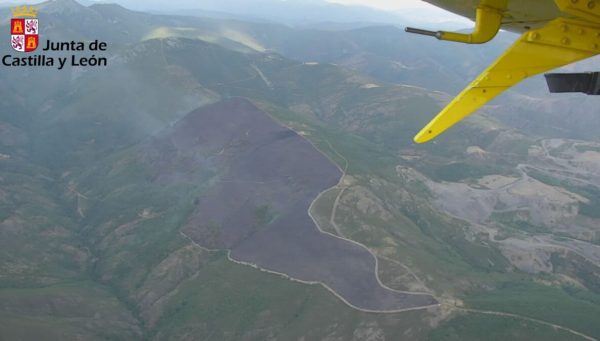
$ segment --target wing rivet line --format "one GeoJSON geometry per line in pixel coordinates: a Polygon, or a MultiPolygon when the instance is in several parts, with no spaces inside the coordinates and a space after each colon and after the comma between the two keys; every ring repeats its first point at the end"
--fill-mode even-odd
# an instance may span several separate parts
{"type": "Polygon", "coordinates": [[[579,19],[584,19],[590,23],[596,25],[600,23],[600,6],[596,6],[598,1],[596,0],[577,1],[569,0],[554,0],[554,1],[562,12],[572,17],[579,19]]]}

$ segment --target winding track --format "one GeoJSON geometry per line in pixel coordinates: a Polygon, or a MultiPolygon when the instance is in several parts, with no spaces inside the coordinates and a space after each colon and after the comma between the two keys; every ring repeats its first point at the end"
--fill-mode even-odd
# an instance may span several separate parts
{"type": "MultiPolygon", "coordinates": [[[[352,306],[362,311],[390,313],[438,306],[439,302],[430,293],[395,290],[384,285],[379,277],[379,260],[373,252],[363,245],[345,237],[323,231],[311,212],[316,202],[325,192],[343,187],[345,171],[305,138],[283,126],[245,99],[233,98],[192,112],[170,130],[152,143],[150,160],[156,164],[157,172],[179,166],[179,160],[189,160],[185,157],[169,158],[169,155],[196,155],[201,168],[207,161],[207,156],[198,157],[199,150],[209,154],[211,164],[224,166],[221,181],[201,198],[183,230],[184,234],[209,249],[230,250],[229,258],[238,262],[309,283],[320,283],[352,306]],[[270,204],[277,213],[271,221],[261,229],[247,223],[254,217],[255,207],[270,204]],[[230,146],[228,154],[215,156],[214,151],[222,150],[223,145],[230,146]],[[257,185],[277,179],[276,185],[257,185]],[[211,230],[215,224],[220,227],[218,235],[211,230]],[[251,135],[243,133],[253,128],[251,135]],[[165,150],[171,151],[165,156],[165,150]]],[[[180,163],[184,169],[193,169],[194,163],[180,163]]],[[[335,222],[335,213],[330,218],[335,222]]],[[[338,206],[342,202],[338,196],[338,206]]]]}
{"type": "MultiPolygon", "coordinates": [[[[344,181],[348,167],[348,160],[342,155],[327,141],[324,142],[330,147],[331,151],[344,161],[344,165],[343,169],[326,154],[324,153],[309,140],[303,136],[299,135],[306,141],[312,145],[316,150],[330,160],[342,173],[338,183],[334,186],[321,191],[311,203],[308,209],[308,214],[320,232],[353,244],[368,251],[375,261],[375,276],[379,284],[388,290],[400,293],[413,294],[424,294],[431,295],[431,293],[408,292],[391,289],[381,282],[378,273],[379,267],[379,263],[377,255],[364,245],[350,239],[344,237],[340,228],[335,221],[336,214],[341,198],[348,186],[344,181]],[[321,196],[333,188],[341,189],[335,200],[329,220],[332,226],[338,235],[323,231],[311,212],[314,204],[321,196]]],[[[348,306],[359,311],[373,313],[397,313],[416,310],[420,310],[442,306],[438,303],[424,306],[405,308],[407,309],[387,310],[366,309],[355,306],[326,284],[319,281],[309,281],[298,279],[281,272],[270,270],[260,267],[256,264],[235,259],[231,255],[231,250],[226,249],[229,260],[238,264],[250,266],[265,272],[280,276],[289,280],[310,285],[321,285],[328,290],[348,306]]],[[[560,329],[591,341],[599,341],[594,338],[566,327],[524,316],[501,312],[463,308],[444,304],[445,307],[458,312],[473,313],[492,315],[503,317],[514,318],[545,325],[560,329]]],[[[182,231],[181,235],[194,245],[206,251],[214,252],[224,250],[222,249],[211,249],[204,247],[196,242],[182,231]]],[[[393,259],[395,264],[401,265],[415,277],[418,281],[423,282],[407,266],[393,259]]]]}
{"type": "Polygon", "coordinates": [[[522,320],[536,323],[548,326],[568,332],[583,338],[590,341],[597,341],[599,340],[590,336],[566,327],[548,322],[541,320],[523,316],[515,314],[493,311],[463,308],[455,307],[451,307],[452,309],[468,313],[472,313],[498,316],[518,319],[522,320]]]}

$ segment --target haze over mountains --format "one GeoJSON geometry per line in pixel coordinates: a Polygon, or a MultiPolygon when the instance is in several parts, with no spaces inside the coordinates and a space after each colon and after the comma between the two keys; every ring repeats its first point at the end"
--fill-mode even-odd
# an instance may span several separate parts
{"type": "MultiPolygon", "coordinates": [[[[120,0],[115,1],[86,0],[79,3],[86,5],[116,3],[129,9],[164,14],[199,15],[225,18],[278,23],[288,25],[313,27],[317,25],[326,25],[332,27],[340,25],[398,24],[417,23],[436,24],[447,29],[469,27],[467,20],[435,7],[415,9],[411,8],[401,11],[390,12],[363,6],[345,6],[321,0],[295,0],[289,1],[258,0],[248,1],[236,0],[214,1],[205,0],[201,2],[188,0],[181,0],[165,2],[161,1],[120,0]],[[419,17],[418,21],[413,21],[415,17],[419,17]]],[[[15,1],[14,2],[0,3],[0,7],[19,5],[15,1]]]]}
{"type": "MultiPolygon", "coordinates": [[[[598,99],[576,95],[548,97],[539,78],[524,84],[429,145],[413,145],[412,136],[464,85],[516,37],[507,33],[488,46],[454,45],[407,35],[397,26],[364,22],[386,22],[380,14],[332,5],[323,17],[349,19],[342,25],[307,23],[300,19],[316,2],[271,2],[272,8],[298,16],[269,21],[241,20],[239,14],[194,17],[136,12],[114,4],[81,5],[73,0],[54,0],[39,5],[42,41],[101,40],[109,42],[108,68],[35,68],[1,67],[0,79],[0,339],[44,340],[368,340],[570,340],[599,339],[600,306],[600,155],[598,99]],[[378,311],[412,309],[393,313],[368,313],[356,308],[378,311]]],[[[9,9],[0,9],[0,30],[8,31],[9,9]]],[[[0,55],[14,54],[6,43],[0,45],[0,55]]],[[[597,59],[579,66],[597,70],[597,59]]]]}

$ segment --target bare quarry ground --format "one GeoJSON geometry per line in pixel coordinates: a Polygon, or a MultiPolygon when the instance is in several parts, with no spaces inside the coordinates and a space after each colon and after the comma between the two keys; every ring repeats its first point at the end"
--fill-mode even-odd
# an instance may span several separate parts
{"type": "Polygon", "coordinates": [[[538,145],[530,146],[527,163],[519,164],[515,170],[519,177],[496,174],[461,182],[434,182],[412,169],[398,166],[397,170],[400,176],[421,180],[430,189],[434,196],[434,206],[454,217],[470,222],[473,230],[467,233],[487,235],[490,240],[498,244],[504,254],[516,268],[529,272],[552,272],[553,267],[550,259],[553,254],[578,255],[600,267],[600,247],[597,243],[600,235],[600,220],[584,216],[580,213],[581,205],[590,203],[589,199],[559,185],[561,181],[591,188],[600,188],[600,144],[588,142],[557,139],[541,140],[538,145]],[[555,186],[545,183],[533,177],[534,173],[557,181],[555,186]]]}

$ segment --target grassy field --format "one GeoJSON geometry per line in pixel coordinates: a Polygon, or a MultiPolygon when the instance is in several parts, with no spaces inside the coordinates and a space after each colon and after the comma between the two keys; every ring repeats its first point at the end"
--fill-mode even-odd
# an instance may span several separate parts
{"type": "Polygon", "coordinates": [[[600,338],[600,329],[597,325],[600,321],[600,295],[594,294],[586,290],[568,287],[563,288],[537,284],[525,281],[521,283],[517,282],[507,283],[495,290],[482,292],[466,297],[465,301],[469,307],[485,310],[492,310],[520,315],[553,323],[568,327],[596,338],[600,338]]]}
{"type": "Polygon", "coordinates": [[[566,331],[558,330],[552,327],[543,325],[537,323],[509,317],[501,317],[478,314],[474,313],[462,314],[441,325],[428,335],[427,340],[432,341],[458,341],[462,340],[501,341],[509,340],[520,341],[540,340],[549,341],[554,341],[571,340],[575,341],[586,340],[582,337],[580,337],[566,331]]]}
{"type": "Polygon", "coordinates": [[[223,252],[211,255],[212,260],[193,277],[182,283],[164,310],[165,319],[158,324],[152,337],[160,338],[169,335],[168,339],[185,339],[200,338],[205,340],[268,339],[293,340],[303,337],[307,339],[322,339],[328,337],[334,337],[346,340],[353,339],[355,333],[363,324],[366,332],[368,328],[390,339],[403,339],[402,334],[406,328],[414,327],[414,336],[420,337],[427,331],[418,325],[418,321],[428,315],[423,312],[410,312],[402,314],[383,315],[360,313],[347,306],[320,285],[309,285],[293,282],[278,275],[268,274],[249,267],[228,262],[223,252]]]}

